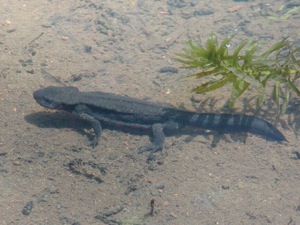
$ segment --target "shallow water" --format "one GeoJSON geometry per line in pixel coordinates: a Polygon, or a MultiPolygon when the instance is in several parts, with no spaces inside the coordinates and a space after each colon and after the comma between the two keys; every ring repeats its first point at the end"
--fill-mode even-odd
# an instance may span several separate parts
{"type": "Polygon", "coordinates": [[[300,204],[299,142],[297,138],[300,123],[298,98],[292,99],[288,113],[279,119],[275,118],[275,109],[267,103],[259,113],[242,99],[237,103],[235,112],[258,115],[273,123],[285,135],[289,142],[280,144],[268,141],[250,134],[177,136],[167,138],[164,151],[157,154],[157,160],[149,165],[146,161],[147,154],[137,154],[138,148],[149,143],[149,137],[105,129],[98,146],[94,150],[88,145],[93,133],[87,123],[67,114],[45,110],[32,99],[32,93],[40,87],[72,85],[83,91],[104,91],[169,104],[178,107],[201,112],[224,112],[223,107],[230,93],[230,87],[204,95],[196,95],[190,92],[201,80],[181,79],[193,71],[176,69],[181,65],[171,59],[183,49],[185,40],[193,39],[202,44],[213,31],[221,40],[229,35],[236,34],[233,45],[246,38],[257,40],[264,46],[268,46],[287,37],[299,44],[299,11],[284,20],[279,18],[288,11],[300,5],[295,1],[236,1],[226,0],[217,2],[192,0],[144,1],[138,0],[116,1],[77,0],[67,1],[50,0],[46,1],[22,1],[12,0],[3,2],[0,8],[0,63],[0,117],[0,224],[211,224],[300,224],[300,204]],[[149,215],[152,201],[153,215],[149,215]]]}

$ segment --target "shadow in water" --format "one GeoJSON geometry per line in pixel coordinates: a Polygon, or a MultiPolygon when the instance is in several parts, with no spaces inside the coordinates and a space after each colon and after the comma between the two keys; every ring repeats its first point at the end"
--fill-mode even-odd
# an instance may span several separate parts
{"type": "Polygon", "coordinates": [[[85,132],[84,129],[90,129],[91,127],[90,123],[70,114],[62,112],[36,112],[38,113],[34,113],[27,115],[24,117],[27,122],[41,128],[58,128],[56,129],[65,128],[69,128],[73,129],[77,132],[82,135],[86,135],[91,140],[93,139],[93,135],[90,134],[85,132]]]}

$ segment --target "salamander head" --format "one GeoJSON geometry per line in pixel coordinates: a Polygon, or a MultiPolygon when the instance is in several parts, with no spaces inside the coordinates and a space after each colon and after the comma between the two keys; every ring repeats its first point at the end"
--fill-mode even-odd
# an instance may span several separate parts
{"type": "Polygon", "coordinates": [[[34,99],[42,106],[51,109],[63,109],[65,105],[66,106],[69,106],[77,104],[79,91],[76,87],[69,86],[65,87],[60,87],[48,86],[50,87],[43,88],[36,91],[33,94],[34,99]]]}

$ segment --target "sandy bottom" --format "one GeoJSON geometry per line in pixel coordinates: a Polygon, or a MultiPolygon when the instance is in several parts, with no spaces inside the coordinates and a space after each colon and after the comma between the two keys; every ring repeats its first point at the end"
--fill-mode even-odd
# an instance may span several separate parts
{"type": "MultiPolygon", "coordinates": [[[[147,153],[138,154],[138,148],[149,143],[149,137],[106,129],[97,147],[93,149],[88,145],[93,133],[89,124],[63,112],[47,110],[37,104],[32,97],[33,91],[42,87],[72,85],[83,91],[105,91],[173,105],[200,112],[222,112],[225,101],[230,94],[230,87],[204,95],[195,95],[190,91],[200,80],[181,80],[192,71],[183,70],[175,71],[180,65],[171,59],[184,47],[184,40],[193,39],[203,43],[212,31],[222,39],[236,32],[235,42],[248,38],[257,40],[264,45],[268,46],[288,36],[299,45],[299,12],[286,19],[273,20],[268,17],[283,15],[282,5],[288,7],[287,11],[300,5],[296,2],[280,0],[265,5],[259,1],[236,1],[226,0],[213,4],[209,0],[197,1],[178,0],[158,1],[129,0],[123,1],[74,0],[70,1],[53,0],[43,1],[10,0],[1,3],[0,12],[0,218],[2,225],[52,225],[127,224],[172,225],[191,224],[219,225],[262,224],[295,225],[300,223],[300,156],[297,135],[300,126],[299,99],[292,99],[288,113],[276,120],[274,108],[266,106],[257,114],[271,122],[285,135],[289,142],[280,144],[251,134],[213,135],[177,136],[167,137],[163,152],[157,153],[157,160],[147,164],[147,153]]],[[[255,110],[242,100],[237,103],[236,113],[255,114],[255,110]]]]}

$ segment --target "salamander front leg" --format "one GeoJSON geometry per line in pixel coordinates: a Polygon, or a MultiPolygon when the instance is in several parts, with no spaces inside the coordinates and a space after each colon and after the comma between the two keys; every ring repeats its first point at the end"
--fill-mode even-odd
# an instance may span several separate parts
{"type": "Polygon", "coordinates": [[[92,146],[93,148],[97,145],[102,132],[102,127],[99,121],[95,118],[87,113],[89,109],[86,106],[80,105],[76,107],[73,113],[78,116],[82,119],[87,121],[91,123],[93,129],[95,134],[95,136],[92,142],[92,146]]]}
{"type": "Polygon", "coordinates": [[[90,122],[94,131],[95,135],[95,136],[92,142],[92,147],[95,148],[93,147],[97,146],[98,142],[102,132],[102,128],[100,122],[93,117],[87,114],[83,113],[81,114],[78,115],[78,116],[83,119],[90,122]]]}

